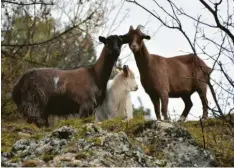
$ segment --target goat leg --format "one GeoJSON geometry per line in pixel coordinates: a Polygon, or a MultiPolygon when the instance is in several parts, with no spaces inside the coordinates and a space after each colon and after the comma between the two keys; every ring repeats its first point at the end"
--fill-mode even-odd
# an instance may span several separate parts
{"type": "Polygon", "coordinates": [[[168,102],[169,96],[168,98],[168,93],[163,93],[161,97],[161,102],[162,104],[161,111],[164,118],[164,120],[169,120],[167,112],[169,111],[167,111],[168,107],[168,102]]]}
{"type": "Polygon", "coordinates": [[[191,97],[190,96],[192,95],[185,95],[187,96],[183,96],[182,99],[184,101],[185,107],[182,114],[181,113],[180,121],[185,121],[185,119],[186,119],[189,112],[193,105],[192,100],[191,102],[191,97]]]}

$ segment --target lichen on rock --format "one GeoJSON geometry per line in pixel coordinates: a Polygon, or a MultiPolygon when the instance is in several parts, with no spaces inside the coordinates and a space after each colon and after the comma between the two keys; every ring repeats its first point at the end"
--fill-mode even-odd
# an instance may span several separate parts
{"type": "Polygon", "coordinates": [[[2,153],[2,166],[10,167],[23,166],[39,166],[80,167],[86,166],[93,167],[113,166],[124,167],[139,167],[186,166],[215,166],[216,162],[210,152],[200,148],[185,129],[177,125],[168,122],[150,121],[145,121],[137,119],[133,119],[125,122],[121,120],[119,125],[118,122],[113,120],[113,126],[111,120],[103,124],[93,123],[85,123],[77,129],[70,126],[64,126],[53,131],[41,139],[21,139],[14,144],[11,151],[9,152],[2,153]]]}

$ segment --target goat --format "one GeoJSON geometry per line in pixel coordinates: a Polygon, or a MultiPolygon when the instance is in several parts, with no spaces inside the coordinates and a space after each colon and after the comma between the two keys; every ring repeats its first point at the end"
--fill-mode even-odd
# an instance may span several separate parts
{"type": "Polygon", "coordinates": [[[124,41],[129,44],[129,46],[133,53],[140,73],[140,78],[142,85],[147,93],[150,97],[155,109],[156,116],[158,120],[161,120],[160,109],[160,104],[159,100],[161,99],[161,111],[165,120],[168,120],[167,110],[168,106],[168,101],[169,97],[173,98],[177,98],[181,97],[185,104],[185,107],[180,117],[181,122],[185,120],[192,106],[191,96],[194,92],[198,92],[202,102],[203,108],[203,114],[202,118],[207,120],[208,116],[208,107],[207,103],[208,103],[206,95],[207,89],[207,83],[209,79],[209,75],[211,72],[211,68],[208,67],[203,60],[201,60],[198,56],[193,54],[183,55],[166,58],[162,56],[151,54],[148,52],[147,48],[144,43],[143,39],[149,40],[150,36],[143,33],[140,29],[140,25],[134,30],[131,25],[128,33],[122,36],[124,41]]]}
{"type": "Polygon", "coordinates": [[[63,70],[51,68],[39,68],[30,70],[23,75],[16,84],[13,89],[12,97],[20,111],[27,118],[27,122],[36,124],[38,127],[45,126],[49,126],[48,119],[48,115],[55,115],[62,116],[72,114],[77,114],[81,118],[89,116],[93,114],[95,108],[103,102],[105,96],[106,86],[115,62],[120,54],[122,43],[121,36],[113,35],[106,38],[99,35],[99,40],[105,45],[102,50],[101,54],[96,63],[92,66],[88,68],[81,67],[81,68],[70,70],[63,70]]]}
{"type": "Polygon", "coordinates": [[[95,112],[96,121],[100,122],[101,121],[108,119],[119,117],[125,119],[129,119],[133,118],[133,112],[132,105],[130,97],[129,92],[138,90],[138,86],[135,79],[134,73],[129,69],[127,65],[124,65],[123,70],[124,71],[119,72],[114,78],[109,88],[107,88],[106,96],[103,103],[99,108],[98,106],[96,113],[95,112]]]}

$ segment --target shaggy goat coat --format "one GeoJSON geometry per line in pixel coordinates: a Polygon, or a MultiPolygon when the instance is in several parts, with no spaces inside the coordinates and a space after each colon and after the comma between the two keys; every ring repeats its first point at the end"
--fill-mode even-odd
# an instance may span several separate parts
{"type": "Polygon", "coordinates": [[[96,121],[100,122],[101,121],[108,119],[119,117],[123,119],[129,119],[133,118],[133,111],[132,104],[129,92],[137,90],[138,87],[136,82],[134,76],[133,72],[128,69],[127,70],[128,75],[127,73],[126,75],[124,71],[119,72],[114,78],[111,84],[110,85],[110,81],[108,82],[109,87],[107,89],[106,96],[103,103],[99,108],[98,106],[96,113],[95,112],[96,121]]]}
{"type": "Polygon", "coordinates": [[[12,96],[19,109],[27,119],[29,123],[33,122],[38,126],[49,126],[48,117],[50,114],[55,115],[60,115],[79,114],[79,117],[86,117],[92,115],[95,108],[103,102],[105,96],[106,86],[113,67],[120,53],[122,42],[120,36],[114,35],[116,36],[110,36],[106,38],[100,36],[99,40],[105,44],[101,54],[95,65],[89,68],[81,68],[70,70],[62,70],[50,68],[33,69],[25,73],[20,79],[14,87],[13,90],[12,96]]]}

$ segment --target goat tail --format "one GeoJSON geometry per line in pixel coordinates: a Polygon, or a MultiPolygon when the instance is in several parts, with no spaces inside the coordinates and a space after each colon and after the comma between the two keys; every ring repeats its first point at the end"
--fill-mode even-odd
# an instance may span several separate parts
{"type": "Polygon", "coordinates": [[[18,108],[19,112],[23,114],[23,116],[28,117],[38,117],[42,116],[48,99],[43,89],[38,87],[32,83],[31,84],[26,86],[24,85],[19,85],[19,82],[13,89],[12,97],[16,104],[18,108]]]}
{"type": "Polygon", "coordinates": [[[22,95],[22,102],[21,106],[22,106],[26,107],[25,111],[27,111],[27,115],[30,116],[41,116],[44,109],[46,105],[47,100],[47,96],[46,96],[44,91],[40,88],[34,88],[33,90],[25,91],[22,95]]]}
{"type": "Polygon", "coordinates": [[[201,58],[196,55],[195,56],[195,65],[199,68],[208,76],[210,75],[208,74],[210,74],[212,70],[201,58]]]}
{"type": "Polygon", "coordinates": [[[23,115],[27,120],[28,123],[35,123],[38,127],[42,126],[46,124],[47,120],[45,120],[45,116],[47,116],[48,115],[43,113],[45,113],[45,98],[43,90],[39,89],[35,89],[32,93],[31,89],[30,91],[25,91],[25,93],[22,93],[21,98],[21,103],[18,107],[18,111],[23,114],[23,115]]]}

